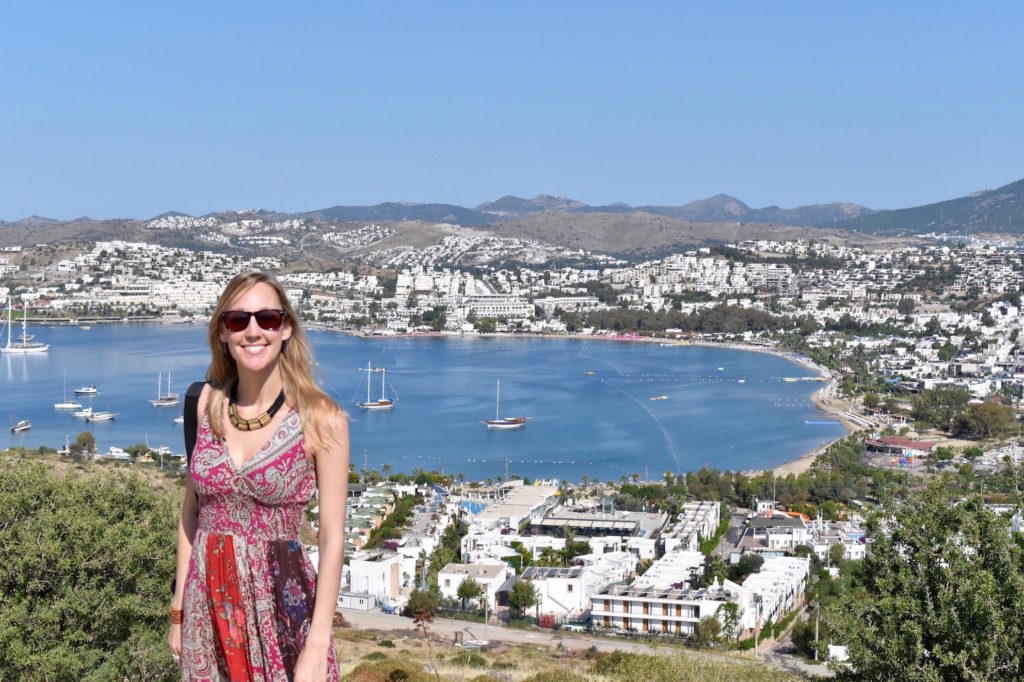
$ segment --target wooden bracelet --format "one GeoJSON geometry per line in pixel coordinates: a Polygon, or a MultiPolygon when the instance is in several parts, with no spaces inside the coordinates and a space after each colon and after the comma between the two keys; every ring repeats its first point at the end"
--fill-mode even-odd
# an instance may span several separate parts
{"type": "Polygon", "coordinates": [[[171,624],[181,624],[183,620],[183,613],[182,609],[175,609],[172,605],[168,611],[170,619],[171,624]]]}

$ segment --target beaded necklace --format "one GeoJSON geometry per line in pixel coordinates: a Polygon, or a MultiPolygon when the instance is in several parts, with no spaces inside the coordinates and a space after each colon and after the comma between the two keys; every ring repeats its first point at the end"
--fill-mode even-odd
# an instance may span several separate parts
{"type": "Polygon", "coordinates": [[[238,414],[237,401],[237,383],[235,383],[229,395],[229,419],[235,428],[242,431],[251,431],[259,429],[270,423],[274,416],[284,404],[285,400],[285,394],[283,389],[268,409],[254,418],[250,419],[243,418],[238,414]]]}

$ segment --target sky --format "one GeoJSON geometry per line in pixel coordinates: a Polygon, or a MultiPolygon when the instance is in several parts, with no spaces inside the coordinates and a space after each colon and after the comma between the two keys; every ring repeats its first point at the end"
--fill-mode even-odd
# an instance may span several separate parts
{"type": "Polygon", "coordinates": [[[843,3],[507,2],[201,2],[21,2],[0,4],[0,218],[149,218],[172,209],[194,215],[252,207],[291,212],[393,201],[434,202],[472,206],[507,195],[557,194],[595,205],[614,203],[678,205],[725,192],[756,208],[847,201],[878,209],[914,206],[1000,186],[1024,177],[1024,3],[872,2],[843,3]]]}

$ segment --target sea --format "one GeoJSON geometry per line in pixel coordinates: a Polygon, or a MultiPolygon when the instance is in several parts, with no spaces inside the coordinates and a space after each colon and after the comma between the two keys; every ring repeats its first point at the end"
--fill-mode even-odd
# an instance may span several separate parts
{"type": "MultiPolygon", "coordinates": [[[[846,434],[841,424],[823,414],[809,398],[823,383],[798,379],[816,376],[808,367],[778,355],[725,348],[574,338],[500,337],[415,337],[363,338],[334,332],[312,331],[310,335],[326,389],[349,413],[351,457],[356,469],[439,470],[474,481],[514,474],[526,478],[617,481],[636,474],[642,481],[707,467],[728,470],[766,469],[800,456],[846,434]],[[367,364],[386,369],[386,391],[399,402],[390,411],[364,412],[353,403],[367,399],[367,364]],[[496,417],[499,380],[501,416],[528,416],[524,429],[489,431],[481,421],[496,417]]],[[[29,432],[0,431],[0,447],[60,448],[86,430],[93,433],[99,451],[142,443],[183,453],[183,426],[173,423],[181,407],[151,407],[160,374],[182,396],[190,383],[203,378],[209,357],[205,325],[109,324],[90,327],[30,325],[29,332],[50,346],[48,353],[36,355],[0,354],[0,415],[33,423],[29,432]],[[92,384],[99,388],[96,397],[78,397],[82,404],[117,414],[113,422],[87,423],[53,407],[76,387],[92,384]]],[[[381,374],[371,374],[371,398],[379,398],[381,374]]]]}

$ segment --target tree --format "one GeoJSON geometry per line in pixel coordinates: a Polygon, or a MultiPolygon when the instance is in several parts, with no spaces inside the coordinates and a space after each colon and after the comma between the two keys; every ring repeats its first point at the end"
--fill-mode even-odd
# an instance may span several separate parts
{"type": "Polygon", "coordinates": [[[911,298],[905,297],[900,299],[897,305],[897,312],[901,315],[910,315],[914,310],[916,306],[915,301],[911,298]]]}
{"type": "Polygon", "coordinates": [[[905,500],[887,503],[883,510],[870,514],[865,528],[872,540],[870,553],[852,574],[836,605],[822,609],[822,619],[849,650],[849,666],[838,672],[840,679],[958,680],[963,679],[1015,680],[1024,678],[1024,660],[1020,655],[1024,634],[1024,543],[1011,533],[1009,516],[1000,516],[986,508],[978,494],[955,505],[941,482],[933,482],[924,490],[905,500]]]}
{"type": "Polygon", "coordinates": [[[691,635],[691,639],[695,645],[701,648],[711,647],[718,637],[721,629],[721,624],[717,615],[710,615],[702,618],[695,626],[691,635]]]}
{"type": "Polygon", "coordinates": [[[830,546],[828,550],[828,558],[831,565],[838,566],[845,554],[845,548],[841,543],[837,543],[830,546]]]}
{"type": "Polygon", "coordinates": [[[78,434],[75,444],[75,449],[81,453],[94,453],[96,449],[95,439],[93,435],[90,431],[83,431],[78,434]]]}
{"type": "Polygon", "coordinates": [[[414,589],[410,594],[409,599],[403,611],[404,615],[415,618],[422,613],[428,614],[432,618],[436,613],[438,608],[438,604],[436,596],[428,590],[414,589]]]}
{"type": "Polygon", "coordinates": [[[5,679],[48,680],[174,680],[180,675],[166,644],[168,589],[175,572],[173,541],[177,520],[173,496],[135,477],[113,472],[57,477],[40,464],[0,464],[0,585],[0,669],[5,679]]]}
{"type": "Polygon", "coordinates": [[[467,605],[467,600],[478,599],[483,595],[483,588],[476,580],[471,577],[466,577],[459,585],[457,592],[458,597],[462,600],[462,608],[465,612],[467,605]]]}
{"type": "Polygon", "coordinates": [[[880,403],[878,395],[872,392],[869,392],[864,395],[863,400],[864,406],[868,408],[873,410],[877,408],[880,403]]]}
{"type": "Polygon", "coordinates": [[[966,435],[981,438],[996,438],[1004,436],[1016,430],[1016,417],[1013,409],[1008,406],[995,402],[985,402],[967,406],[965,413],[959,416],[956,421],[956,428],[958,435],[966,435]]]}
{"type": "Polygon", "coordinates": [[[531,581],[526,579],[517,580],[509,594],[509,603],[514,612],[520,617],[530,608],[539,604],[540,598],[539,591],[531,581]]]}

